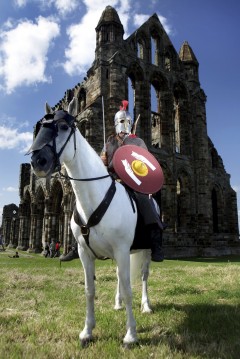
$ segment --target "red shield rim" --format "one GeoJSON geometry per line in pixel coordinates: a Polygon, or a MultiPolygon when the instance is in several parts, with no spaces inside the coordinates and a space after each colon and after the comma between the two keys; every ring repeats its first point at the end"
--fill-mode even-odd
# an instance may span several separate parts
{"type": "Polygon", "coordinates": [[[164,182],[164,177],[162,169],[159,163],[156,159],[150,152],[143,148],[135,145],[123,145],[116,150],[113,157],[113,166],[115,171],[121,180],[125,183],[131,188],[138,192],[148,194],[155,193],[159,191],[162,187],[164,182]]]}

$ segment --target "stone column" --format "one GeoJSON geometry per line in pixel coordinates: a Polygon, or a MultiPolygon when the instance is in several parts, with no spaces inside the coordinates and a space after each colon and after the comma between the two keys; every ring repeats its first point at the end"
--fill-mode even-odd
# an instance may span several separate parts
{"type": "Polygon", "coordinates": [[[28,251],[31,252],[35,252],[36,238],[36,230],[37,216],[36,214],[32,214],[31,217],[31,223],[30,236],[29,247],[28,251]]]}
{"type": "Polygon", "coordinates": [[[70,223],[72,215],[72,211],[71,211],[68,209],[64,208],[64,226],[63,243],[63,252],[65,255],[68,251],[68,246],[71,245],[72,245],[72,235],[70,225],[70,223]]]}

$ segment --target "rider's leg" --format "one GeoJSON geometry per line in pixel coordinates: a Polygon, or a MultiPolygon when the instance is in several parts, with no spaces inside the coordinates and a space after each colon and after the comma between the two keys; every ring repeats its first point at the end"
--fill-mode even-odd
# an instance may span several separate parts
{"type": "Polygon", "coordinates": [[[164,254],[162,244],[162,231],[157,224],[152,224],[148,226],[150,234],[151,244],[151,257],[152,261],[158,262],[162,262],[164,259],[164,254]]]}
{"type": "Polygon", "coordinates": [[[71,261],[75,259],[78,259],[79,257],[79,256],[77,248],[77,244],[74,248],[73,246],[72,249],[65,255],[61,255],[60,257],[60,261],[71,261]]]}
{"type": "Polygon", "coordinates": [[[164,227],[158,214],[155,208],[148,195],[140,193],[135,193],[135,196],[137,203],[138,208],[143,218],[143,220],[148,230],[149,236],[150,236],[152,256],[151,255],[152,261],[161,262],[163,261],[164,257],[162,244],[163,244],[162,238],[162,234],[164,227]]]}

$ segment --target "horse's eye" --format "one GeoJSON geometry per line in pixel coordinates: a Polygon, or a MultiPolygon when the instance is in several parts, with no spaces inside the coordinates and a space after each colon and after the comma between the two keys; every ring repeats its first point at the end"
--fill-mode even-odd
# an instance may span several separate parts
{"type": "Polygon", "coordinates": [[[68,129],[68,125],[66,124],[61,124],[60,126],[60,130],[67,131],[68,129]]]}

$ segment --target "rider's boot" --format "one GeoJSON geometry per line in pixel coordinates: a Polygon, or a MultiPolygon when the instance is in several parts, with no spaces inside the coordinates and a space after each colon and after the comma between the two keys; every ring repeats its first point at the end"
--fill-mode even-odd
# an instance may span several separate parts
{"type": "Polygon", "coordinates": [[[152,261],[157,262],[162,262],[164,259],[164,254],[162,244],[162,231],[157,224],[153,226],[152,225],[150,230],[151,244],[151,257],[152,261]]]}
{"type": "Polygon", "coordinates": [[[75,259],[78,259],[79,257],[77,249],[73,249],[71,250],[65,255],[61,255],[60,257],[60,261],[71,261],[75,259]]]}

